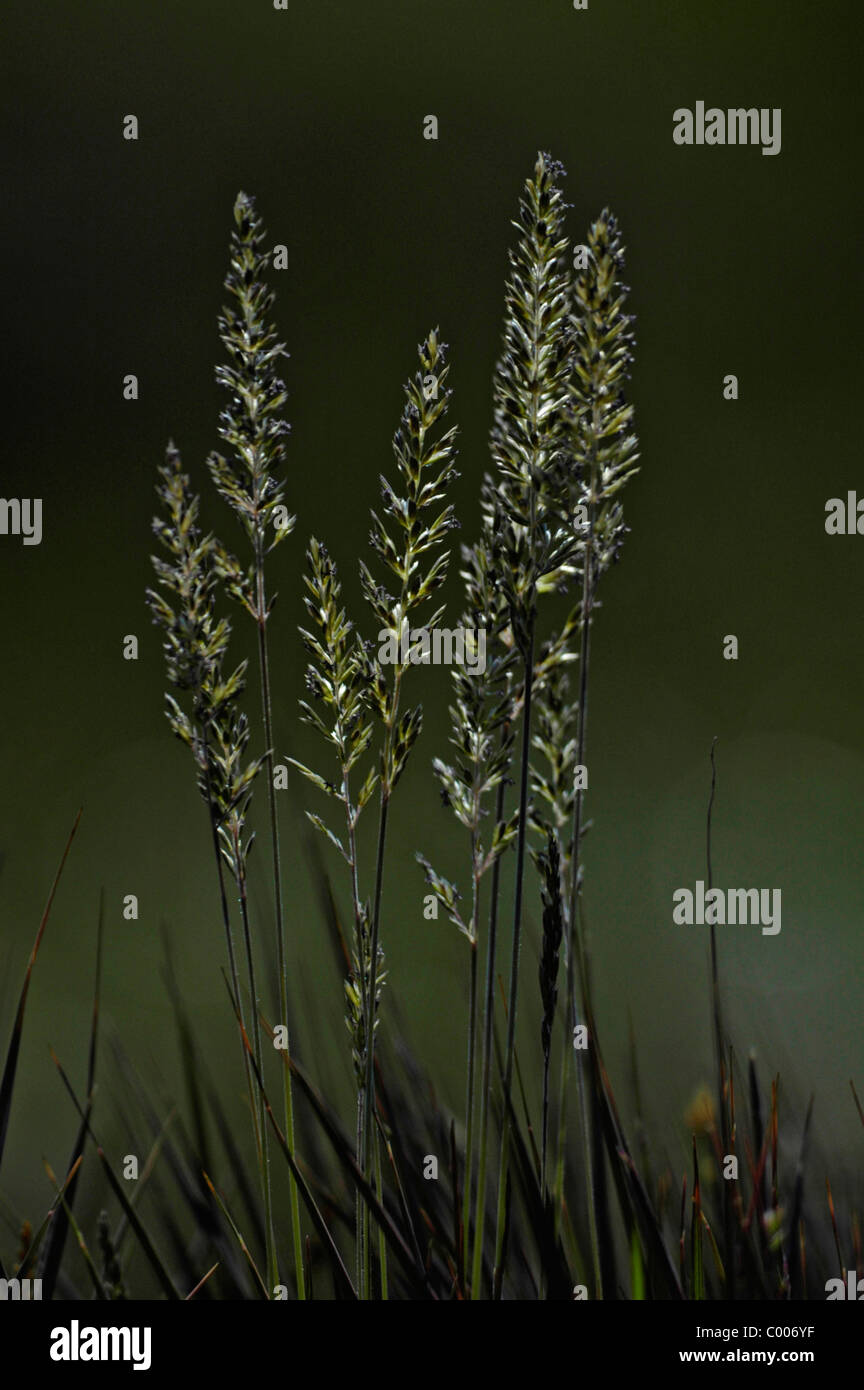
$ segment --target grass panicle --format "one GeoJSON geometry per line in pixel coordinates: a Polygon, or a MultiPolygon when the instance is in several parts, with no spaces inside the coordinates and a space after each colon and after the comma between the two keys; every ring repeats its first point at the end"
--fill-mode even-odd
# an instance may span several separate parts
{"type": "MultiPolygon", "coordinates": [[[[444,617],[441,606],[429,616],[427,604],[445,582],[450,552],[443,548],[450,531],[457,525],[453,506],[444,499],[455,477],[455,427],[440,430],[451,400],[445,346],[434,329],[418,349],[419,369],[405,387],[405,405],[393,441],[399,492],[381,476],[384,520],[373,510],[370,544],[387,576],[386,583],[377,582],[368,566],[361,561],[361,580],[364,597],[379,627],[379,657],[369,665],[373,706],[382,728],[379,769],[379,829],[371,917],[368,977],[366,991],[367,1063],[361,1132],[361,1165],[368,1174],[373,1169],[373,1117],[375,1106],[375,1035],[368,1022],[375,1017],[383,952],[379,941],[389,805],[422,728],[422,705],[402,709],[403,683],[415,653],[411,620],[423,609],[423,626],[432,631],[444,617]]],[[[369,1249],[363,1251],[364,1278],[360,1294],[369,1297],[369,1249]]]]}
{"type": "MultiPolygon", "coordinates": [[[[288,759],[311,783],[341,805],[345,842],[315,813],[307,811],[308,819],[344,857],[350,872],[353,925],[353,941],[345,987],[347,1024],[350,1036],[357,1097],[357,1153],[361,1152],[369,1037],[378,1025],[378,1008],[385,975],[380,963],[376,975],[371,1028],[368,1019],[368,985],[371,975],[369,903],[361,894],[357,831],[360,816],[374,794],[379,773],[371,766],[355,793],[350,776],[369,747],[373,734],[370,701],[369,663],[364,646],[341,605],[341,587],[335,564],[324,547],[313,537],[308,546],[305,604],[312,626],[300,630],[310,660],[306,670],[306,686],[313,703],[301,699],[301,718],[321,735],[334,752],[339,776],[332,782],[293,758],[288,759]]],[[[362,1200],[358,1192],[356,1202],[358,1261],[361,1244],[362,1200]]]]}
{"type": "MultiPolygon", "coordinates": [[[[276,297],[266,282],[270,263],[266,232],[253,199],[241,191],[235,200],[229,271],[224,284],[231,298],[219,318],[219,334],[229,361],[216,368],[216,381],[229,392],[229,404],[219,415],[219,434],[229,450],[224,454],[214,451],[206,461],[216,490],[234,513],[245,535],[251,557],[245,566],[222,544],[217,549],[219,572],[228,594],[242,605],[254,622],[257,639],[265,767],[267,771],[269,823],[280,1010],[287,1044],[290,1048],[289,989],[281,852],[274,772],[273,705],[270,674],[269,623],[276,595],[268,593],[265,558],[292,533],[297,520],[285,505],[285,484],[280,474],[285,462],[285,440],[291,429],[283,413],[288,392],[278,372],[280,360],[288,355],[269,317],[276,297]]],[[[298,1193],[293,1173],[289,1177],[295,1277],[301,1299],[304,1295],[304,1269],[298,1193]]],[[[290,1072],[284,1071],[285,1131],[290,1148],[294,1145],[293,1103],[290,1072]]],[[[270,1280],[279,1281],[272,1250],[268,1265],[270,1280]]],[[[252,1032],[260,1053],[257,1003],[252,1032]]],[[[263,1136],[265,1148],[270,1144],[266,1131],[263,1136]]]]}
{"type": "MultiPolygon", "coordinates": [[[[616,218],[606,209],[590,228],[578,272],[574,275],[572,326],[573,353],[568,398],[568,412],[583,539],[580,558],[581,601],[578,625],[579,691],[576,718],[575,770],[586,766],[591,631],[600,578],[619,555],[625,531],[620,491],[636,469],[638,443],[632,428],[633,408],[624,395],[633,357],[633,317],[625,311],[627,287],[621,279],[625,251],[616,218]]],[[[577,917],[582,880],[581,848],[584,831],[585,780],[581,775],[574,788],[568,862],[569,879],[567,941],[567,1031],[580,1025],[576,986],[576,961],[582,951],[582,992],[587,988],[584,936],[579,934],[577,917]]],[[[598,1222],[606,1229],[602,1163],[596,1138],[598,1119],[594,1112],[595,1158],[591,1153],[587,1132],[584,1073],[580,1070],[579,1082],[594,1257],[595,1286],[601,1287],[598,1222]]],[[[562,1055],[558,1151],[558,1200],[563,1199],[563,1156],[571,1050],[566,1046],[562,1055]]],[[[589,1035],[590,1047],[597,1041],[589,1035]]]]}
{"type": "MultiPolygon", "coordinates": [[[[166,714],[173,733],[193,751],[198,787],[209,811],[234,1004],[242,1020],[245,1014],[223,868],[226,863],[238,891],[252,1012],[257,1019],[258,994],[248,909],[247,864],[255,835],[245,830],[254,784],[264,762],[261,758],[246,760],[250,733],[248,719],[238,702],[245,685],[245,661],[226,676],[224,668],[231,632],[229,621],[216,615],[215,598],[219,583],[218,544],[212,535],[202,535],[198,526],[199,504],[175,447],[169,445],[156,491],[166,514],[153,520],[153,530],[168,558],[151,557],[159,588],[146,590],[152,620],[163,630],[163,649],[169,681],[187,702],[184,709],[172,694],[166,694],[166,714]]],[[[244,1052],[244,1063],[267,1218],[269,1274],[276,1272],[269,1165],[263,1108],[255,1096],[244,1052]]],[[[260,1030],[253,1028],[259,1065],[261,1060],[260,1030]]]]}
{"type": "MultiPolygon", "coordinates": [[[[509,1099],[514,1069],[523,904],[523,882],[527,843],[529,773],[538,594],[563,587],[574,576],[579,545],[574,520],[575,487],[567,444],[567,394],[570,358],[570,274],[566,259],[568,241],[564,229],[565,204],[560,184],[564,169],[543,152],[525,186],[516,223],[520,238],[510,257],[511,273],[507,283],[504,348],[495,373],[492,453],[496,471],[495,511],[492,530],[495,540],[494,572],[508,605],[511,631],[523,669],[522,721],[515,882],[504,1074],[504,1092],[509,1099]]],[[[503,1250],[510,1122],[505,1108],[500,1149],[495,1267],[499,1284],[503,1250]]]]}

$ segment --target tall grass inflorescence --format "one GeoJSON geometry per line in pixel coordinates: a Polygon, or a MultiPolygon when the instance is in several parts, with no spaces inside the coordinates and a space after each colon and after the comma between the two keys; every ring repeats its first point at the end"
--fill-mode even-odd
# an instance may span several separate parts
{"type": "MultiPolygon", "coordinates": [[[[277,471],[284,465],[284,440],[290,429],[282,414],[287,392],[277,370],[279,358],[288,356],[267,316],[275,299],[265,280],[269,262],[265,231],[252,199],[240,192],[235,203],[230,266],[224,285],[232,297],[219,319],[220,337],[230,360],[217,368],[217,381],[230,392],[230,402],[220,415],[219,434],[230,450],[226,456],[214,451],[207,462],[216,489],[238,519],[251,555],[247,568],[223,546],[219,550],[220,572],[228,594],[241,604],[254,622],[257,640],[271,843],[276,944],[282,1024],[289,1036],[288,983],[280,844],[273,762],[274,745],[268,626],[276,595],[268,595],[264,559],[294,530],[295,518],[284,505],[284,484],[277,471]]],[[[289,1178],[296,1282],[301,1299],[305,1294],[298,1195],[293,1174],[289,1178]]],[[[293,1155],[295,1141],[291,1072],[284,1067],[285,1136],[293,1155]]],[[[260,1027],[256,997],[253,1039],[260,1055],[260,1027]]],[[[275,1259],[268,1261],[271,1277],[279,1282],[275,1259]]]]}
{"type": "Polygon", "coordinates": [[[537,601],[540,594],[560,587],[573,575],[578,543],[573,524],[574,478],[567,448],[566,413],[569,361],[570,276],[565,257],[568,241],[564,231],[565,205],[559,183],[564,169],[543,153],[525,187],[516,224],[521,236],[511,256],[511,274],[507,284],[504,349],[495,374],[492,455],[497,470],[494,525],[494,564],[508,607],[510,626],[522,667],[521,749],[518,782],[518,818],[510,975],[503,1087],[505,1111],[501,1132],[495,1263],[496,1286],[500,1290],[506,1211],[513,1070],[514,1066],[529,804],[528,797],[536,644],[537,601]]]}

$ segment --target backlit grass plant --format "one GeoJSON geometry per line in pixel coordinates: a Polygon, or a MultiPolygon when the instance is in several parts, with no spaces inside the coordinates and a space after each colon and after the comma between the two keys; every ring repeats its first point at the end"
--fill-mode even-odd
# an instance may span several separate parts
{"type": "MultiPolygon", "coordinates": [[[[240,536],[237,550],[199,525],[200,500],[173,444],[158,469],[155,578],[146,600],[163,642],[169,728],[188,747],[209,822],[229,994],[225,1030],[235,1030],[255,1167],[250,1169],[223,1090],[211,1077],[166,947],[166,984],[176,1016],[189,1123],[172,1124],[118,1045],[114,1053],[125,1105],[151,1145],[133,1203],[103,1145],[96,1085],[102,927],[85,1093],[79,1097],[58,1057],[55,1064],[75,1113],[76,1139],[41,1220],[12,1219],[0,1276],[42,1277],[46,1297],[185,1298],[490,1299],[816,1297],[838,1262],[862,1271],[855,1198],[832,1192],[823,1212],[805,1183],[810,1112],[799,1126],[752,1060],[743,1068],[723,1023],[716,944],[712,937],[710,1007],[715,1039],[715,1088],[689,1113],[693,1174],[677,1172],[628,1137],[601,1052],[582,903],[589,674],[599,589],[625,538],[622,490],[636,470],[638,448],[627,389],[635,349],[619,224],[605,209],[578,243],[567,234],[562,167],[542,152],[521,192],[506,284],[503,343],[493,382],[490,466],[477,469],[478,513],[459,552],[459,619],[470,657],[451,669],[450,751],[430,749],[430,782],[458,824],[464,872],[447,879],[419,845],[409,870],[465,941],[465,971],[440,1006],[465,1039],[464,1101],[450,1114],[400,1028],[398,1002],[385,980],[384,944],[399,946],[391,824],[393,798],[424,731],[416,667],[425,661],[421,635],[446,622],[440,594],[450,567],[456,448],[446,350],[435,330],[421,342],[371,524],[371,557],[360,561],[358,612],[349,612],[335,558],[316,537],[306,542],[305,613],[296,647],[307,687],[298,713],[321,744],[321,760],[288,758],[293,796],[335,858],[318,871],[321,922],[288,919],[285,890],[303,855],[282,855],[274,725],[294,716],[270,677],[270,633],[280,546],[298,524],[286,504],[285,351],[274,322],[266,234],[252,198],[237,196],[220,336],[226,358],[216,377],[229,394],[206,469],[240,536]],[[355,1093],[351,1109],[323,1093],[315,1046],[296,1044],[292,966],[309,931],[328,931],[335,947],[333,979],[316,979],[315,1025],[325,1032],[333,1000],[355,1093]],[[247,663],[231,661],[231,602],[255,630],[259,716],[250,719],[247,663]],[[267,826],[267,867],[251,856],[253,799],[267,826]],[[716,1179],[732,1144],[742,1163],[736,1190],[716,1179]],[[98,1198],[98,1220],[80,1216],[85,1180],[98,1198]],[[798,1164],[786,1172],[781,1139],[798,1147],[798,1164]]],[[[0,1163],[5,1147],[29,987],[73,827],[25,975],[0,1086],[0,1163]]]]}

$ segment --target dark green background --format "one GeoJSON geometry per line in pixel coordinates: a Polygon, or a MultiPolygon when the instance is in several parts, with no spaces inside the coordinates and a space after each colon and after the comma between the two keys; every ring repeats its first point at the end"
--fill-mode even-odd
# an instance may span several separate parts
{"type": "MultiPolygon", "coordinates": [[[[711,738],[719,736],[714,858],[718,884],[782,888],[783,932],[773,939],[750,927],[721,931],[721,972],[737,1051],[758,1047],[763,1080],[779,1070],[795,1134],[812,1089],[819,1171],[844,1172],[858,1125],[847,1086],[864,1062],[861,1035],[862,539],[825,536],[824,501],[860,486],[860,344],[854,316],[860,293],[860,73],[852,61],[854,5],[793,0],[594,0],[580,13],[566,0],[292,0],[286,14],[264,1],[6,7],[3,24],[3,496],[43,496],[44,540],[38,549],[1,537],[3,758],[0,1017],[8,1028],[23,966],[63,841],[79,804],[85,813],[35,979],[3,1183],[4,1209],[38,1218],[50,1197],[38,1158],[63,1166],[75,1121],[47,1054],[51,1043],[82,1087],[99,891],[106,899],[105,1025],[166,1098],[181,1092],[170,1010],[160,987],[159,923],[167,923],[200,1038],[228,1095],[241,1090],[220,968],[223,952],[205,822],[188,758],[163,724],[160,641],[144,609],[155,471],[171,436],[201,489],[223,396],[212,379],[232,204],[239,188],[255,194],[273,242],[288,244],[290,269],[276,277],[278,327],[290,350],[288,488],[299,531],[274,557],[280,599],[272,629],[279,748],[322,763],[298,724],[302,545],[313,531],[331,547],[356,598],[355,572],[418,340],[436,323],[450,345],[461,474],[455,500],[470,540],[488,451],[491,375],[499,344],[510,220],[539,146],[564,161],[575,240],[607,202],[624,225],[639,347],[632,388],[644,466],[625,494],[630,535],[596,621],[591,695],[586,903],[609,1069],[629,1116],[626,1034],[631,1013],[653,1133],[679,1172],[686,1163],[685,1104],[710,1074],[705,930],[672,927],[671,892],[702,877],[711,738]],[[696,103],[783,108],[783,152],[673,145],[672,111],[696,103]],[[140,921],[123,922],[122,896],[139,894],[140,921]],[[140,636],[140,661],[121,660],[124,634],[140,636]],[[122,377],[139,375],[140,401],[122,401],[122,377]],[[725,633],[740,637],[738,663],[721,659],[725,633]],[[722,377],[739,375],[740,400],[722,400],[722,377]],[[122,140],[124,114],[139,117],[138,143],[122,140]],[[426,113],[440,119],[438,143],[421,138],[426,113]]],[[[446,672],[419,672],[413,686],[427,708],[427,730],[398,798],[383,927],[392,984],[446,1103],[462,1106],[464,944],[448,924],[424,922],[418,847],[455,875],[464,873],[464,840],[440,805],[428,762],[446,750],[446,672]]],[[[304,1002],[297,1030],[300,1055],[328,1085],[347,1082],[346,1033],[311,874],[298,779],[282,802],[293,974],[304,1002]]],[[[114,1154],[132,1144],[117,1116],[117,1075],[106,1065],[100,1116],[114,1154]]],[[[234,543],[231,520],[208,494],[206,517],[234,543]]],[[[522,994],[534,1010],[535,948],[531,935],[522,994]]],[[[525,1031],[523,1055],[534,1059],[537,1033],[525,1031]]]]}

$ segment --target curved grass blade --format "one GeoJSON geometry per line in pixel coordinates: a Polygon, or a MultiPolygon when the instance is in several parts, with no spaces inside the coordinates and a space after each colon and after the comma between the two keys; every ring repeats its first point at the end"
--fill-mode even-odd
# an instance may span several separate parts
{"type": "Polygon", "coordinates": [[[58,1058],[52,1049],[51,1054],[63,1082],[93,1142],[111,1188],[149,1261],[164,1292],[169,1299],[179,1301],[181,1296],[121,1186],[103,1149],[96,1138],[89,1120],[81,1106],[58,1058]]]}
{"type": "MultiPolygon", "coordinates": [[[[96,1298],[101,1301],[110,1301],[108,1293],[99,1274],[82,1233],[74,1217],[70,1205],[65,1196],[61,1195],[60,1199],[68,1224],[71,1228],[76,1239],[83,1258],[95,1292],[96,1298]]],[[[56,1189],[58,1185],[56,1177],[47,1161],[44,1165],[50,1182],[56,1189]]]]}
{"type": "MultiPolygon", "coordinates": [[[[169,1171],[189,1210],[190,1216],[202,1240],[215,1242],[227,1274],[239,1276],[242,1287],[246,1287],[245,1265],[237,1257],[233,1243],[227,1235],[221,1218],[200,1174],[201,1168],[211,1169],[212,1165],[196,1153],[179,1119],[175,1128],[179,1128],[179,1140],[175,1142],[168,1131],[176,1113],[172,1110],[163,1122],[133,1063],[116,1039],[114,1045],[115,1053],[158,1147],[148,1157],[145,1170],[135,1187],[132,1203],[138,1203],[143,1182],[151,1176],[157,1153],[162,1152],[169,1171]]],[[[188,1242],[180,1228],[171,1226],[171,1230],[177,1261],[184,1267],[186,1278],[191,1282],[197,1282],[197,1271],[194,1261],[189,1259],[188,1242]]]]}
{"type": "Polygon", "coordinates": [[[207,1281],[219,1267],[218,1261],[207,1271],[198,1283],[186,1297],[185,1301],[191,1301],[197,1294],[207,1281]]]}
{"type": "Polygon", "coordinates": [[[376,1122],[380,1138],[390,1163],[400,1200],[404,1220],[414,1248],[415,1256],[418,1266],[422,1266],[423,1261],[414,1223],[410,1211],[404,1186],[390,1139],[386,1133],[381,1122],[380,1116],[376,1113],[376,1122]]]}
{"type": "MultiPolygon", "coordinates": [[[[58,1204],[70,1183],[77,1175],[82,1160],[80,1156],[74,1165],[67,1174],[62,1185],[55,1195],[55,1200],[30,1242],[20,1261],[19,1267],[23,1269],[32,1264],[38,1254],[46,1234],[55,1216],[58,1204]]],[[[0,1273],[0,1277],[6,1276],[0,1273]]]]}
{"type": "Polygon", "coordinates": [[[725,1288],[726,1284],[726,1273],[717,1242],[710,1224],[703,1210],[701,1213],[701,1221],[707,1234],[715,1265],[721,1285],[725,1288]]]}
{"type": "Polygon", "coordinates": [[[39,926],[26,970],[0,1086],[0,1165],[2,1160],[8,1129],[14,1085],[21,1042],[26,1004],[33,971],[47,922],[60,880],[82,813],[79,809],[66,843],[39,926]]]}
{"type": "Polygon", "coordinates": [[[789,1238],[788,1261],[790,1272],[790,1298],[799,1300],[803,1295],[804,1283],[803,1251],[801,1241],[804,1192],[804,1181],[808,1140],[815,1100],[815,1096],[811,1095],[804,1124],[795,1180],[791,1212],[789,1220],[789,1238]]]}
{"type": "MultiPolygon", "coordinates": [[[[572,1297],[572,1281],[565,1257],[556,1233],[552,1205],[544,1196],[542,1191],[539,1159],[532,1129],[528,1129],[530,1144],[519,1124],[512,1098],[504,1096],[510,1110],[511,1138],[513,1145],[513,1169],[518,1179],[529,1224],[537,1243],[546,1297],[551,1301],[568,1300],[572,1297]]],[[[500,1286],[503,1292],[504,1259],[499,1274],[500,1286]]]]}
{"type": "Polygon", "coordinates": [[[205,1183],[223,1215],[228,1223],[249,1266],[257,1283],[263,1299],[268,1300],[272,1297],[266,1286],[253,1257],[246,1243],[227,1206],[216,1189],[208,1174],[204,1170],[203,1175],[205,1183]]]}
{"type": "MultiPolygon", "coordinates": [[[[68,1192],[52,1223],[50,1234],[42,1264],[43,1297],[49,1301],[53,1296],[62,1259],[69,1223],[69,1213],[73,1210],[77,1188],[77,1175],[69,1186],[68,1192]]],[[[98,1036],[99,1009],[104,929],[104,888],[100,893],[100,900],[97,931],[96,969],[88,1062],[87,1085],[87,1118],[89,1119],[93,1103],[98,1036]]],[[[86,1139],[86,1121],[81,1121],[68,1167],[70,1172],[77,1167],[83,1152],[86,1139]]]]}

